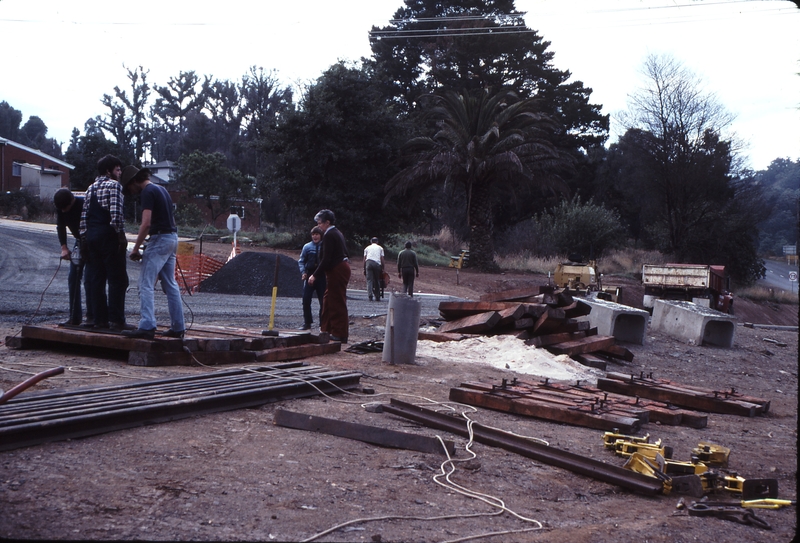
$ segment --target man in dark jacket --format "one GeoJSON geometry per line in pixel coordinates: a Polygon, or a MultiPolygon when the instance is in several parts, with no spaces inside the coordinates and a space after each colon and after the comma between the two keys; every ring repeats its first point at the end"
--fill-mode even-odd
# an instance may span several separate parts
{"type": "MultiPolygon", "coordinates": [[[[61,246],[61,259],[70,260],[70,269],[68,279],[69,303],[69,319],[62,324],[76,326],[82,324],[83,316],[81,297],[81,285],[84,269],[85,259],[81,257],[80,251],[84,249],[80,245],[80,222],[84,200],[83,196],[76,196],[67,188],[61,188],[54,194],[53,201],[57,211],[57,233],[59,242],[61,246]],[[73,255],[67,244],[67,228],[74,238],[77,249],[77,253],[73,255]]],[[[90,289],[85,285],[87,311],[86,315],[87,321],[94,322],[90,293],[90,289]]]]}
{"type": "Polygon", "coordinates": [[[403,280],[403,293],[407,293],[409,296],[413,296],[413,289],[415,277],[419,277],[419,268],[416,253],[411,249],[412,243],[408,240],[405,244],[405,249],[398,254],[398,276],[403,280]]]}
{"type": "Polygon", "coordinates": [[[332,340],[347,343],[349,328],[349,317],[346,300],[346,293],[347,285],[351,276],[351,269],[349,263],[349,257],[344,236],[334,225],[336,217],[332,211],[326,209],[320,211],[315,217],[316,225],[323,231],[321,260],[316,270],[308,279],[309,284],[313,285],[318,277],[324,275],[327,283],[324,296],[320,326],[321,332],[329,332],[332,340]]]}

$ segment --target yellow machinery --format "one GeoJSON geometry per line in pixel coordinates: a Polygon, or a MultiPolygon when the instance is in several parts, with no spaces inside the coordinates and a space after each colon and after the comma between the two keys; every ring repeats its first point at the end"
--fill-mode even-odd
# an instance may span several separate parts
{"type": "Polygon", "coordinates": [[[598,272],[595,259],[587,262],[571,261],[557,264],[553,279],[556,287],[565,289],[572,294],[586,296],[593,292],[597,292],[597,298],[620,303],[622,296],[621,287],[615,286],[603,287],[602,282],[602,275],[598,272]]]}

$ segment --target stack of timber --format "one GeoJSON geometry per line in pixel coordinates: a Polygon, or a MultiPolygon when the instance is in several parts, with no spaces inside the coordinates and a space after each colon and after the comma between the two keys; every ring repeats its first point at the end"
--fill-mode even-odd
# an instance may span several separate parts
{"type": "Polygon", "coordinates": [[[677,383],[664,379],[656,379],[650,374],[646,376],[642,374],[638,376],[609,372],[605,378],[598,379],[597,386],[601,390],[667,402],[680,407],[699,410],[707,412],[751,417],[769,412],[770,401],[741,394],[733,388],[729,390],[715,390],[677,383]]]}
{"type": "Polygon", "coordinates": [[[342,345],[338,342],[330,342],[328,334],[321,334],[281,332],[277,335],[265,336],[260,332],[237,328],[195,325],[187,331],[185,339],[170,339],[157,334],[154,340],[128,338],[118,333],[70,326],[42,325],[25,325],[18,337],[6,337],[6,344],[9,348],[24,349],[46,349],[78,346],[112,350],[127,353],[129,365],[141,366],[203,365],[267,363],[295,360],[338,352],[342,345]]]}
{"type": "Polygon", "coordinates": [[[536,381],[521,381],[516,378],[509,382],[504,378],[499,386],[476,382],[462,383],[460,387],[451,388],[449,397],[451,401],[557,422],[605,430],[614,429],[637,432],[642,424],[653,422],[669,425],[680,425],[696,428],[704,428],[707,424],[707,415],[678,408],[667,403],[605,392],[597,388],[582,383],[571,384],[551,382],[547,379],[536,381]]]}
{"type": "Polygon", "coordinates": [[[435,333],[421,333],[418,338],[437,341],[457,340],[477,334],[491,335],[502,334],[512,334],[529,345],[546,349],[554,354],[565,354],[585,365],[605,370],[609,359],[632,361],[634,356],[629,350],[616,344],[615,338],[611,336],[598,336],[596,328],[590,328],[588,320],[580,318],[590,314],[591,306],[575,299],[563,289],[554,289],[550,287],[531,287],[482,295],[479,302],[442,302],[439,306],[440,315],[445,321],[435,333]]]}
{"type": "Polygon", "coordinates": [[[231,369],[184,377],[179,377],[106,386],[19,395],[0,406],[0,450],[8,450],[48,442],[100,434],[116,430],[169,421],[203,414],[258,406],[283,400],[335,393],[356,388],[359,384],[361,372],[332,370],[319,366],[305,366],[301,361],[276,365],[231,369]]]}

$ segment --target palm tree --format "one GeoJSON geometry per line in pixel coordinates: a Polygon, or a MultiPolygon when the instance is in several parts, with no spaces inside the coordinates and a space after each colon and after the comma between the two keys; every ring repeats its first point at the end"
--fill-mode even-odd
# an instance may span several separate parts
{"type": "Polygon", "coordinates": [[[470,93],[447,91],[431,95],[435,103],[429,113],[436,122],[437,131],[433,137],[416,137],[404,144],[403,153],[412,164],[387,181],[385,203],[394,195],[404,194],[410,189],[442,183],[448,188],[463,187],[466,193],[467,221],[470,233],[470,263],[481,270],[496,270],[494,260],[492,198],[493,189],[503,184],[534,183],[543,188],[564,188],[557,170],[568,166],[568,160],[545,138],[555,125],[544,115],[537,112],[535,99],[519,100],[511,90],[503,90],[495,94],[484,91],[470,93]]]}

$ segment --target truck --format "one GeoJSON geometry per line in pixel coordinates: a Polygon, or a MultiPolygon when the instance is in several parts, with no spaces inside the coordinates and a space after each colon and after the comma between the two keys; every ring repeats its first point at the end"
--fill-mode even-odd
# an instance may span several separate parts
{"type": "Polygon", "coordinates": [[[584,262],[570,258],[569,262],[558,263],[552,277],[556,287],[565,289],[571,294],[580,296],[595,297],[618,303],[621,303],[622,295],[621,287],[615,286],[603,286],[602,281],[603,274],[599,273],[595,259],[584,262]]]}
{"type": "Polygon", "coordinates": [[[656,299],[660,299],[690,301],[725,313],[733,314],[733,296],[730,290],[730,281],[725,271],[725,267],[720,265],[679,264],[671,263],[662,265],[644,264],[642,268],[642,282],[644,287],[643,306],[652,312],[656,299]]]}

